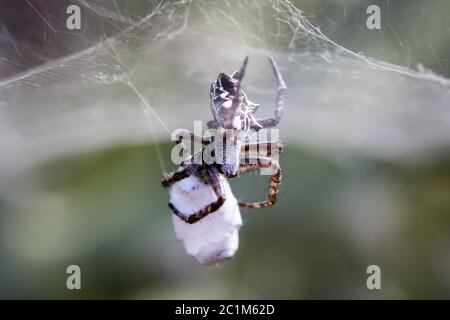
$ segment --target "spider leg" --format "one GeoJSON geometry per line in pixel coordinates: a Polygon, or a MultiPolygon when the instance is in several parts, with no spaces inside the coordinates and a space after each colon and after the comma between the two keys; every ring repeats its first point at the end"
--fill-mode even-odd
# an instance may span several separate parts
{"type": "Polygon", "coordinates": [[[193,142],[196,141],[202,143],[202,145],[207,145],[211,143],[212,141],[212,137],[204,138],[193,133],[187,130],[184,130],[176,134],[176,139],[175,143],[178,144],[183,142],[184,140],[189,139],[193,142]]]}
{"type": "Polygon", "coordinates": [[[281,181],[282,176],[280,167],[277,161],[268,157],[245,157],[245,164],[241,165],[239,173],[244,173],[262,168],[267,168],[272,167],[274,171],[270,181],[268,195],[267,200],[259,202],[247,203],[239,203],[239,207],[252,208],[259,208],[271,206],[277,202],[278,196],[279,185],[281,181]]]}
{"type": "Polygon", "coordinates": [[[273,142],[275,141],[270,141],[268,142],[250,143],[244,144],[241,148],[241,152],[245,154],[246,155],[250,152],[257,152],[257,155],[258,154],[262,153],[263,156],[271,157],[272,155],[281,153],[283,149],[283,145],[279,141],[273,142]]]}
{"type": "MultiPolygon", "coordinates": [[[[238,110],[241,103],[241,84],[242,80],[244,77],[248,63],[248,57],[247,55],[244,59],[243,64],[240,70],[233,75],[233,79],[234,77],[237,81],[236,82],[236,87],[234,95],[232,100],[231,111],[230,116],[233,117],[236,115],[237,110],[238,110]]],[[[231,119],[227,119],[232,122],[232,117],[231,119]]]]}
{"type": "Polygon", "coordinates": [[[180,144],[183,151],[189,151],[190,153],[191,149],[190,148],[188,149],[184,142],[185,142],[186,139],[190,139],[191,143],[193,143],[196,141],[202,144],[203,148],[204,147],[213,142],[214,137],[210,137],[204,138],[193,133],[187,130],[181,130],[183,131],[177,133],[175,137],[175,143],[176,145],[180,144]]]}
{"type": "Polygon", "coordinates": [[[186,223],[192,224],[200,220],[206,216],[218,210],[222,206],[225,201],[225,196],[224,191],[220,182],[220,175],[216,170],[211,167],[205,167],[203,171],[199,173],[202,180],[207,184],[211,186],[214,192],[217,197],[216,201],[211,203],[204,208],[199,210],[191,215],[187,216],[182,213],[171,203],[169,203],[169,207],[175,215],[176,215],[186,223]]]}
{"type": "Polygon", "coordinates": [[[198,168],[198,166],[194,164],[189,164],[181,170],[172,172],[166,176],[164,178],[161,182],[161,184],[164,188],[168,188],[169,187],[175,183],[183,179],[188,177],[195,172],[198,168]]]}
{"type": "Polygon", "coordinates": [[[267,128],[276,126],[280,120],[284,107],[283,101],[285,92],[287,88],[283,78],[280,72],[276,63],[271,56],[269,60],[272,66],[275,75],[277,79],[278,87],[276,96],[275,109],[274,114],[272,118],[260,119],[256,119],[256,123],[250,127],[254,130],[258,130],[262,128],[267,128]]]}

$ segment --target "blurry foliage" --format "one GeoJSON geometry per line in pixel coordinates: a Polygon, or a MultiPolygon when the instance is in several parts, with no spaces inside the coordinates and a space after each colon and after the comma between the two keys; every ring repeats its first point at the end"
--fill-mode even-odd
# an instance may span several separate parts
{"type": "MultiPolygon", "coordinates": [[[[328,155],[288,146],[281,159],[284,176],[280,199],[275,207],[259,210],[243,210],[244,226],[241,231],[241,245],[236,258],[218,267],[199,266],[175,241],[167,204],[168,194],[158,185],[163,172],[155,161],[154,145],[141,145],[114,149],[50,163],[36,172],[42,195],[21,194],[17,196],[25,210],[9,217],[8,230],[2,230],[2,236],[12,236],[14,243],[2,242],[2,272],[9,297],[74,298],[429,298],[449,295],[450,241],[448,230],[450,223],[450,202],[447,196],[450,189],[450,163],[446,161],[418,167],[411,167],[375,161],[354,155],[332,158],[328,155]],[[382,291],[370,293],[365,286],[365,268],[371,264],[379,264],[382,270],[382,291]],[[65,267],[77,263],[82,269],[82,291],[65,290],[65,267]]],[[[241,199],[258,199],[264,196],[268,178],[250,175],[233,182],[234,194],[241,199]]],[[[162,145],[163,155],[170,154],[170,145],[162,145]]]]}

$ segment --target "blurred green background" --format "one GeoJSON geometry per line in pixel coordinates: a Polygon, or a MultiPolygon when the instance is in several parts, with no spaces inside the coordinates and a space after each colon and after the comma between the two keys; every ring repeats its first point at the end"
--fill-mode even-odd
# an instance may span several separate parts
{"type": "MultiPolygon", "coordinates": [[[[164,170],[175,169],[170,159],[171,144],[168,137],[132,143],[125,143],[72,154],[58,154],[10,176],[3,172],[5,178],[0,185],[0,298],[47,298],[182,299],[213,298],[280,299],[349,298],[353,299],[450,298],[450,165],[448,137],[443,136],[444,147],[414,153],[404,159],[382,157],[357,149],[323,148],[312,142],[305,145],[295,134],[289,133],[280,160],[284,177],[279,201],[274,207],[258,210],[242,209],[244,224],[240,232],[240,248],[234,259],[218,266],[203,266],[187,255],[175,239],[167,206],[168,194],[159,184],[164,170]],[[82,271],[82,290],[66,290],[66,267],[73,264],[79,265],[82,271]],[[366,268],[371,264],[380,265],[382,274],[382,290],[368,291],[366,268]]],[[[306,1],[296,0],[295,4],[315,26],[319,26],[324,34],[347,49],[392,63],[416,69],[419,63],[435,74],[450,76],[450,1],[306,1]],[[390,26],[371,33],[365,27],[365,7],[378,3],[390,26]]],[[[104,18],[114,11],[138,20],[149,4],[156,6],[158,2],[118,2],[114,4],[99,1],[94,8],[79,3],[90,14],[86,22],[88,35],[70,35],[72,45],[62,44],[63,35],[58,33],[35,40],[46,49],[33,58],[25,48],[21,57],[29,63],[4,66],[2,76],[6,78],[35,65],[78,51],[125,27],[128,22],[104,18]],[[100,15],[109,23],[96,23],[100,15]]],[[[267,189],[267,177],[249,175],[231,183],[237,199],[254,200],[264,197],[267,189]]],[[[207,93],[195,100],[204,104],[192,109],[188,102],[184,108],[186,118],[170,109],[161,109],[189,129],[199,110],[205,110],[201,117],[207,120],[207,93]]],[[[172,92],[147,91],[158,103],[179,103],[191,88],[198,88],[196,83],[185,83],[172,92]]],[[[53,2],[31,1],[37,9],[46,11],[52,18],[49,22],[55,24],[64,4],[53,2]]],[[[149,88],[155,80],[161,87],[172,88],[177,73],[168,71],[164,77],[149,81],[149,88]]],[[[251,11],[264,10],[260,15],[275,15],[270,4],[260,9],[253,1],[243,2],[251,11]]],[[[112,85],[110,91],[98,91],[119,100],[122,92],[112,85]]],[[[302,100],[294,100],[296,87],[288,81],[292,91],[288,107],[292,109],[302,100]]],[[[10,51],[6,41],[2,48],[8,59],[20,59],[10,51]]],[[[19,6],[7,0],[2,6],[12,12],[19,6]]],[[[51,34],[51,29],[38,16],[34,21],[51,34]]],[[[93,94],[80,89],[75,98],[93,94]]],[[[169,56],[185,54],[181,51],[166,51],[169,56]]],[[[269,37],[267,49],[283,45],[271,43],[269,37]]],[[[26,38],[14,43],[26,47],[26,38]]],[[[210,84],[201,80],[204,93],[210,84]]],[[[254,87],[250,87],[258,95],[266,96],[254,87]]],[[[149,23],[148,29],[163,27],[149,23]]],[[[292,125],[296,118],[283,119],[292,125]]],[[[373,137],[381,143],[386,137],[373,137]]],[[[160,16],[158,21],[164,21],[170,17],[160,16]]],[[[448,94],[448,86],[439,89],[448,94]]],[[[285,137],[281,121],[281,138],[285,137]]],[[[308,90],[308,82],[300,84],[308,90]]],[[[425,98],[421,106],[428,107],[425,98]]]]}

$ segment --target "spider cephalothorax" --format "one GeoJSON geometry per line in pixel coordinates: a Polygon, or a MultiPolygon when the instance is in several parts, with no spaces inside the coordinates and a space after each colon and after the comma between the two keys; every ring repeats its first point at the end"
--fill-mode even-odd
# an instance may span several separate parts
{"type": "Polygon", "coordinates": [[[208,123],[208,128],[215,128],[222,127],[228,129],[243,130],[241,131],[247,132],[251,127],[253,125],[257,124],[257,122],[253,115],[259,107],[259,105],[252,102],[248,99],[244,91],[240,90],[240,82],[244,75],[248,61],[247,57],[240,71],[236,71],[231,77],[225,73],[220,73],[216,81],[211,84],[210,95],[211,100],[210,105],[214,118],[215,119],[208,123]]]}
{"type": "Polygon", "coordinates": [[[250,101],[241,89],[241,83],[246,71],[248,60],[246,56],[241,68],[230,76],[222,72],[212,84],[210,89],[211,109],[214,119],[208,122],[207,126],[211,129],[216,129],[218,134],[208,139],[197,136],[190,132],[186,131],[178,135],[177,144],[186,138],[199,141],[203,144],[203,150],[214,142],[215,160],[211,162],[194,163],[190,160],[201,158],[202,150],[182,162],[178,169],[165,177],[162,182],[163,187],[170,187],[175,183],[193,175],[203,184],[210,185],[217,197],[217,200],[194,213],[186,215],[169,202],[169,206],[174,214],[187,223],[195,223],[207,215],[219,209],[226,200],[220,182],[220,174],[228,180],[242,173],[263,168],[273,168],[273,173],[269,188],[268,199],[262,202],[250,203],[239,203],[240,207],[259,208],[273,205],[277,201],[278,191],[278,186],[281,180],[281,170],[276,160],[271,158],[272,154],[281,152],[281,143],[277,141],[252,144],[246,142],[246,137],[249,130],[258,130],[276,126],[280,120],[283,108],[283,99],[286,86],[276,64],[272,58],[269,59],[278,82],[278,86],[274,116],[266,119],[258,119],[253,116],[259,105],[250,101]],[[247,150],[258,150],[258,155],[248,156],[247,150]],[[219,148],[222,152],[217,152],[219,148]]]}

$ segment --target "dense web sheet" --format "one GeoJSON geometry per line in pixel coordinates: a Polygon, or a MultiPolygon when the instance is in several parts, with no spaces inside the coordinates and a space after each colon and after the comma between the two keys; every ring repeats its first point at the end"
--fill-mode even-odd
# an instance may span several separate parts
{"type": "Polygon", "coordinates": [[[96,44],[84,50],[37,67],[0,82],[0,175],[6,175],[59,156],[130,143],[169,141],[171,130],[180,127],[192,129],[194,120],[209,121],[208,94],[209,85],[221,70],[230,72],[238,68],[245,54],[251,57],[244,87],[251,99],[261,104],[261,114],[270,114],[274,108],[275,84],[266,56],[271,54],[278,63],[288,85],[285,115],[280,125],[282,139],[288,143],[331,151],[358,152],[367,156],[391,160],[428,158],[450,145],[450,81],[431,73],[422,73],[372,59],[345,49],[326,37],[306,19],[304,14],[288,0],[270,1],[197,1],[148,1],[147,12],[120,9],[114,6],[114,2],[79,2],[81,7],[96,14],[98,18],[115,26],[119,31],[113,36],[100,36],[96,44]]]}

